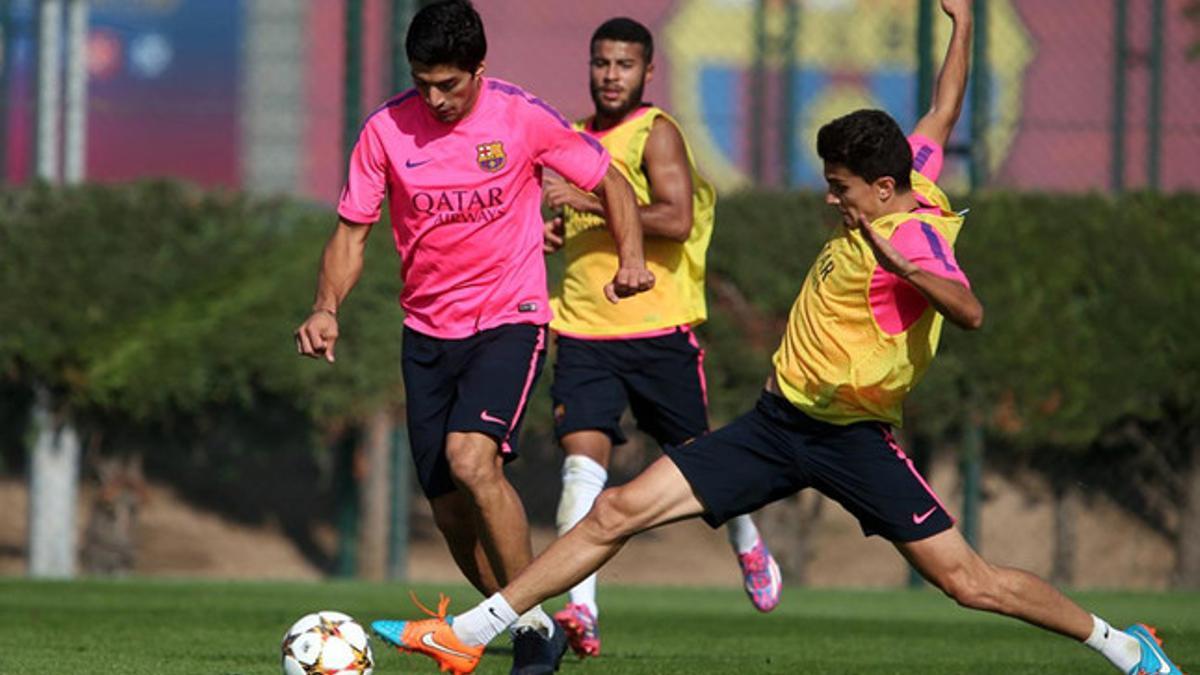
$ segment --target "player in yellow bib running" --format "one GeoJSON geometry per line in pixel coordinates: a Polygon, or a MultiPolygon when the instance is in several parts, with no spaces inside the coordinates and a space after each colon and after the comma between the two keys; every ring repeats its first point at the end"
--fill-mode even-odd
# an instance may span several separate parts
{"type": "MultiPolygon", "coordinates": [[[[546,252],[562,249],[567,260],[563,282],[551,298],[558,344],[552,392],[556,432],[566,455],[562,469],[563,488],[557,516],[558,532],[565,533],[587,514],[606,482],[612,448],[627,441],[619,423],[625,408],[630,407],[640,427],[662,445],[679,445],[708,432],[707,395],[703,368],[703,352],[692,329],[706,319],[705,259],[714,221],[715,190],[699,173],[678,124],[663,110],[643,101],[644,86],[653,76],[653,38],[647,27],[623,16],[602,23],[590,40],[590,91],[596,113],[574,125],[603,145],[634,189],[643,226],[646,264],[657,280],[652,291],[614,305],[592,287],[615,265],[617,251],[598,199],[562,180],[545,180],[546,204],[562,213],[547,224],[546,252]]],[[[731,518],[726,531],[743,573],[743,586],[757,610],[768,612],[780,602],[781,579],[778,567],[748,514],[731,518]]],[[[600,654],[595,574],[570,589],[568,605],[554,616],[567,632],[572,648],[580,657],[600,654]]]]}
{"type": "MultiPolygon", "coordinates": [[[[460,650],[479,650],[528,607],[564,591],[604,564],[634,535],[660,525],[698,516],[714,525],[811,486],[840,503],[858,519],[865,534],[884,536],[926,579],[964,607],[1006,615],[1087,644],[1126,675],[1180,675],[1151,628],[1139,623],[1120,631],[1082,608],[1042,579],[1026,571],[994,565],[980,557],[953,526],[952,517],[891,436],[903,399],[932,361],[943,320],[969,330],[981,326],[982,310],[952,252],[962,221],[933,183],[943,147],[959,115],[968,69],[972,0],[941,0],[955,26],[931,107],[909,139],[883,111],[861,110],[831,121],[818,132],[817,146],[828,185],[827,202],[839,210],[842,220],[809,270],[793,309],[767,385],[755,408],[727,426],[680,447],[667,447],[666,455],[628,484],[604,491],[589,514],[500,591],[448,624],[428,619],[417,632],[438,632],[460,650]]],[[[456,663],[475,668],[478,658],[456,663]]]]}

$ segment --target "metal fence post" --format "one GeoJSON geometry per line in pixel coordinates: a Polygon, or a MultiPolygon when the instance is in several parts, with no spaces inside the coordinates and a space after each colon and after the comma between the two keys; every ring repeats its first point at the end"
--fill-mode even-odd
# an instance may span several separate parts
{"type": "Polygon", "coordinates": [[[62,0],[42,0],[39,6],[38,21],[38,71],[36,172],[39,179],[58,184],[61,175],[60,170],[61,146],[60,119],[62,73],[62,35],[61,26],[63,13],[62,0]]]}
{"type": "Polygon", "coordinates": [[[362,37],[363,7],[362,0],[346,0],[345,24],[345,39],[343,127],[343,156],[348,159],[356,142],[361,118],[362,78],[362,37]]]}
{"type": "Polygon", "coordinates": [[[766,22],[766,0],[756,0],[754,12],[754,57],[751,81],[751,108],[750,123],[748,128],[750,135],[750,154],[751,174],[755,184],[762,185],[765,174],[765,103],[766,99],[768,38],[766,22]]]}
{"type": "Polygon", "coordinates": [[[1162,136],[1162,115],[1164,62],[1163,55],[1166,38],[1164,28],[1165,0],[1154,0],[1152,8],[1150,69],[1151,67],[1147,121],[1147,178],[1150,189],[1157,191],[1160,187],[1160,163],[1162,136]]]}
{"type": "Polygon", "coordinates": [[[391,5],[390,58],[389,87],[391,92],[395,93],[406,89],[410,83],[409,67],[406,54],[405,39],[407,28],[413,14],[413,0],[392,0],[391,5]]]}
{"type": "Polygon", "coordinates": [[[933,6],[929,0],[918,1],[916,45],[918,70],[917,77],[917,94],[915,104],[915,119],[920,119],[928,110],[933,95],[934,63],[932,51],[934,15],[933,6]]]}
{"type": "Polygon", "coordinates": [[[964,538],[973,547],[978,548],[982,497],[982,469],[984,450],[983,426],[979,418],[979,403],[978,396],[970,390],[967,395],[970,402],[963,429],[960,470],[963,483],[963,499],[962,516],[960,524],[964,538]]]}
{"type": "MultiPolygon", "coordinates": [[[[926,113],[932,100],[934,65],[932,50],[934,14],[932,0],[920,0],[917,4],[917,23],[916,40],[917,62],[917,86],[915,102],[914,118],[919,119],[926,113]]],[[[919,471],[924,472],[927,464],[925,460],[928,454],[919,450],[916,446],[916,436],[909,436],[909,455],[913,460],[919,471]]],[[[924,586],[924,579],[916,569],[910,565],[907,584],[909,588],[920,588],[924,586]]]]}
{"type": "Polygon", "coordinates": [[[86,63],[87,39],[87,29],[89,14],[89,0],[69,0],[67,22],[67,59],[65,105],[63,179],[66,184],[79,184],[85,177],[86,167],[88,92],[88,75],[86,63]]]}
{"type": "Polygon", "coordinates": [[[408,548],[410,536],[409,525],[411,491],[410,486],[411,466],[412,462],[408,436],[403,424],[398,423],[393,427],[392,442],[392,494],[387,579],[401,581],[407,579],[407,570],[408,548]]]}
{"type": "Polygon", "coordinates": [[[13,40],[13,22],[11,16],[10,0],[0,0],[0,186],[8,181],[7,171],[8,167],[7,156],[7,137],[9,128],[10,74],[12,70],[12,59],[14,52],[11,47],[13,40]]]}
{"type": "Polygon", "coordinates": [[[335,519],[338,536],[334,573],[336,577],[351,578],[356,575],[358,567],[357,545],[360,513],[359,485],[355,470],[356,456],[360,439],[359,429],[343,434],[334,444],[334,475],[335,519]]]}
{"type": "Polygon", "coordinates": [[[781,47],[783,54],[783,83],[780,110],[779,130],[782,149],[780,183],[786,188],[793,185],[793,166],[796,155],[796,143],[795,132],[797,125],[796,117],[800,92],[796,83],[797,61],[795,52],[800,19],[799,0],[786,0],[786,20],[784,36],[781,47]]]}
{"type": "Polygon", "coordinates": [[[1127,91],[1127,38],[1128,0],[1114,0],[1113,82],[1111,137],[1111,169],[1110,187],[1113,192],[1121,192],[1124,188],[1125,158],[1125,111],[1127,91]]]}
{"type": "Polygon", "coordinates": [[[972,189],[977,189],[987,184],[989,167],[988,134],[991,116],[989,45],[989,24],[987,0],[974,0],[975,36],[973,47],[973,61],[971,77],[971,159],[970,172],[972,189]]]}

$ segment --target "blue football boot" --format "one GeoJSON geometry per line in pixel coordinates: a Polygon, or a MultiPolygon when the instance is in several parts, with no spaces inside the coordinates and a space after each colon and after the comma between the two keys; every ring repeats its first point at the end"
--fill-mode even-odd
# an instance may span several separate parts
{"type": "Polygon", "coordinates": [[[1144,624],[1134,624],[1123,631],[1137,640],[1141,647],[1141,661],[1129,671],[1128,675],[1183,675],[1182,671],[1168,658],[1161,648],[1162,640],[1158,638],[1155,628],[1144,624]]]}

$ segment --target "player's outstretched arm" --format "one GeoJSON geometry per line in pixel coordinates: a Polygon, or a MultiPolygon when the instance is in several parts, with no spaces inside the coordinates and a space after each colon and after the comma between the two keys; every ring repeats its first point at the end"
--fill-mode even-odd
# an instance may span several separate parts
{"type": "Polygon", "coordinates": [[[690,165],[684,140],[678,128],[667,119],[660,117],[655,120],[648,137],[642,156],[651,191],[651,203],[639,208],[643,229],[646,235],[661,236],[681,242],[686,241],[690,235],[693,223],[693,185],[690,165]]]}
{"type": "Polygon", "coordinates": [[[973,25],[972,0],[941,0],[942,9],[952,20],[953,28],[946,56],[936,82],[931,108],[917,123],[913,133],[925,136],[942,146],[946,144],[961,112],[970,65],[970,56],[973,25]]]}
{"type": "Polygon", "coordinates": [[[984,311],[982,305],[970,288],[955,280],[945,278],[926,270],[909,260],[886,239],[873,230],[866,219],[860,216],[857,226],[862,232],[864,240],[870,245],[878,262],[884,269],[905,279],[925,297],[934,309],[960,328],[968,330],[976,330],[982,326],[984,311]]]}
{"type": "Polygon", "coordinates": [[[325,246],[322,255],[316,294],[311,314],[295,331],[297,350],[302,355],[314,358],[322,358],[331,363],[335,360],[334,347],[338,338],[337,309],[361,276],[366,242],[372,225],[355,223],[340,218],[338,223],[325,246]]]}
{"type": "Polygon", "coordinates": [[[612,282],[605,287],[605,294],[611,302],[649,290],[654,286],[654,275],[645,267],[642,227],[633,191],[618,169],[610,163],[602,180],[593,190],[604,204],[607,224],[615,241],[619,262],[618,270],[612,282]]]}

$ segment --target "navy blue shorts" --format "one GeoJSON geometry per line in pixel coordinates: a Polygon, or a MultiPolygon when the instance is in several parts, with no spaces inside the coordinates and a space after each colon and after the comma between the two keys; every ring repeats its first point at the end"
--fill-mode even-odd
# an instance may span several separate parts
{"type": "Polygon", "coordinates": [[[496,440],[507,463],[517,456],[517,443],[526,403],[544,363],[546,326],[513,324],[493,328],[463,339],[443,339],[424,335],[405,327],[403,336],[402,369],[407,398],[407,421],[409,438],[420,484],[427,498],[434,498],[456,490],[445,452],[446,435],[451,432],[481,432],[496,440]]]}
{"type": "Polygon", "coordinates": [[[559,335],[552,389],[556,433],[559,438],[576,431],[595,430],[604,432],[616,446],[627,440],[620,427],[620,419],[626,407],[630,407],[639,427],[661,444],[679,444],[708,431],[706,390],[703,369],[703,353],[692,330],[681,328],[672,333],[657,337],[626,339],[580,339],[559,335]]]}
{"type": "Polygon", "coordinates": [[[837,426],[807,416],[782,397],[765,391],[754,408],[724,427],[684,445],[667,447],[664,452],[675,462],[705,507],[704,520],[713,527],[811,486],[842,505],[857,518],[865,535],[877,534],[891,541],[905,542],[923,539],[953,527],[953,518],[893,438],[890,426],[881,422],[862,422],[837,426]]]}

